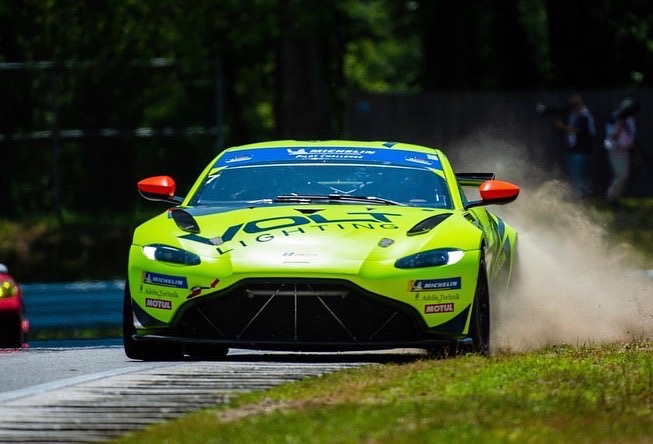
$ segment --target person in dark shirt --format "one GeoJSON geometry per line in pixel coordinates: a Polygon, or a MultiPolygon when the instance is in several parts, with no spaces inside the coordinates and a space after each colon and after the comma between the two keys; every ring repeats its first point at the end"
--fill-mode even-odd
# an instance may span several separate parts
{"type": "Polygon", "coordinates": [[[566,135],[567,155],[567,165],[569,177],[578,197],[585,198],[591,196],[591,188],[589,174],[589,164],[596,130],[594,120],[584,101],[582,95],[575,94],[570,97],[568,102],[569,108],[569,112],[566,122],[560,121],[557,122],[558,126],[564,130],[566,135]]]}

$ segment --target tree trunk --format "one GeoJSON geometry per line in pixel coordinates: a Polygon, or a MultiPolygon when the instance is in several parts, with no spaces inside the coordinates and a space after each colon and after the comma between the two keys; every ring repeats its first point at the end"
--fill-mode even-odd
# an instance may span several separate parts
{"type": "MultiPolygon", "coordinates": [[[[304,3],[291,0],[282,0],[280,4],[280,28],[282,33],[276,56],[275,112],[277,138],[318,139],[331,138],[335,136],[333,120],[334,99],[330,86],[329,62],[333,54],[329,45],[328,36],[331,31],[324,29],[323,21],[308,18],[308,12],[296,10],[304,3]]],[[[328,8],[328,4],[321,3],[314,8],[328,8]]]]}

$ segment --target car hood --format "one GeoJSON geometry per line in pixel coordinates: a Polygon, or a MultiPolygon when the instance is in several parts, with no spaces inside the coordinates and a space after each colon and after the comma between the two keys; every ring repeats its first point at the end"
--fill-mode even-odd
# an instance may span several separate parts
{"type": "Polygon", "coordinates": [[[478,229],[465,218],[463,213],[459,211],[392,206],[338,205],[281,205],[238,209],[210,208],[192,208],[174,209],[144,224],[135,231],[134,244],[170,244],[198,254],[206,260],[214,258],[239,268],[259,271],[294,267],[328,271],[355,271],[366,261],[394,262],[397,258],[421,251],[438,248],[452,248],[471,249],[478,248],[478,229]],[[184,223],[178,224],[172,216],[173,211],[182,211],[184,223]],[[189,229],[189,221],[195,221],[193,228],[189,229]]]}

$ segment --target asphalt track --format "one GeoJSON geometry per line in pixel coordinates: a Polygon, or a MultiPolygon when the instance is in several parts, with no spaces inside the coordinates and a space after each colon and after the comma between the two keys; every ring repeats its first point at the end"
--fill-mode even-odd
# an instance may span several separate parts
{"type": "Polygon", "coordinates": [[[340,370],[361,366],[414,360],[422,356],[414,350],[396,350],[368,353],[331,353],[325,354],[275,353],[241,350],[232,350],[226,358],[214,361],[150,362],[133,361],[126,358],[121,345],[100,343],[102,345],[38,344],[19,350],[0,350],[0,367],[2,371],[0,390],[0,442],[15,443],[89,443],[104,442],[128,432],[141,429],[151,424],[175,418],[190,412],[224,403],[241,393],[264,389],[277,385],[340,370]]]}
{"type": "MultiPolygon", "coordinates": [[[[125,356],[120,338],[94,340],[30,341],[27,347],[20,349],[0,349],[0,443],[81,443],[104,442],[128,432],[196,410],[226,402],[239,393],[262,389],[334,371],[370,364],[413,360],[422,356],[420,351],[398,350],[364,353],[332,353],[320,354],[265,352],[233,349],[225,359],[212,361],[146,362],[130,360],[125,356]]],[[[118,281],[23,285],[23,292],[32,331],[69,327],[116,326],[120,323],[124,283],[118,281]]]]}

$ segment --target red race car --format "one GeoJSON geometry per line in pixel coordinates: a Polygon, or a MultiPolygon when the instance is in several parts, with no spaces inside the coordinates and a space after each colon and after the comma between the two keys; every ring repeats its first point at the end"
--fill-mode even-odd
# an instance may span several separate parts
{"type": "Polygon", "coordinates": [[[6,348],[10,347],[15,348],[23,346],[25,336],[29,329],[29,323],[24,314],[24,307],[20,288],[14,279],[9,273],[7,268],[4,264],[0,264],[0,347],[6,348]]]}

